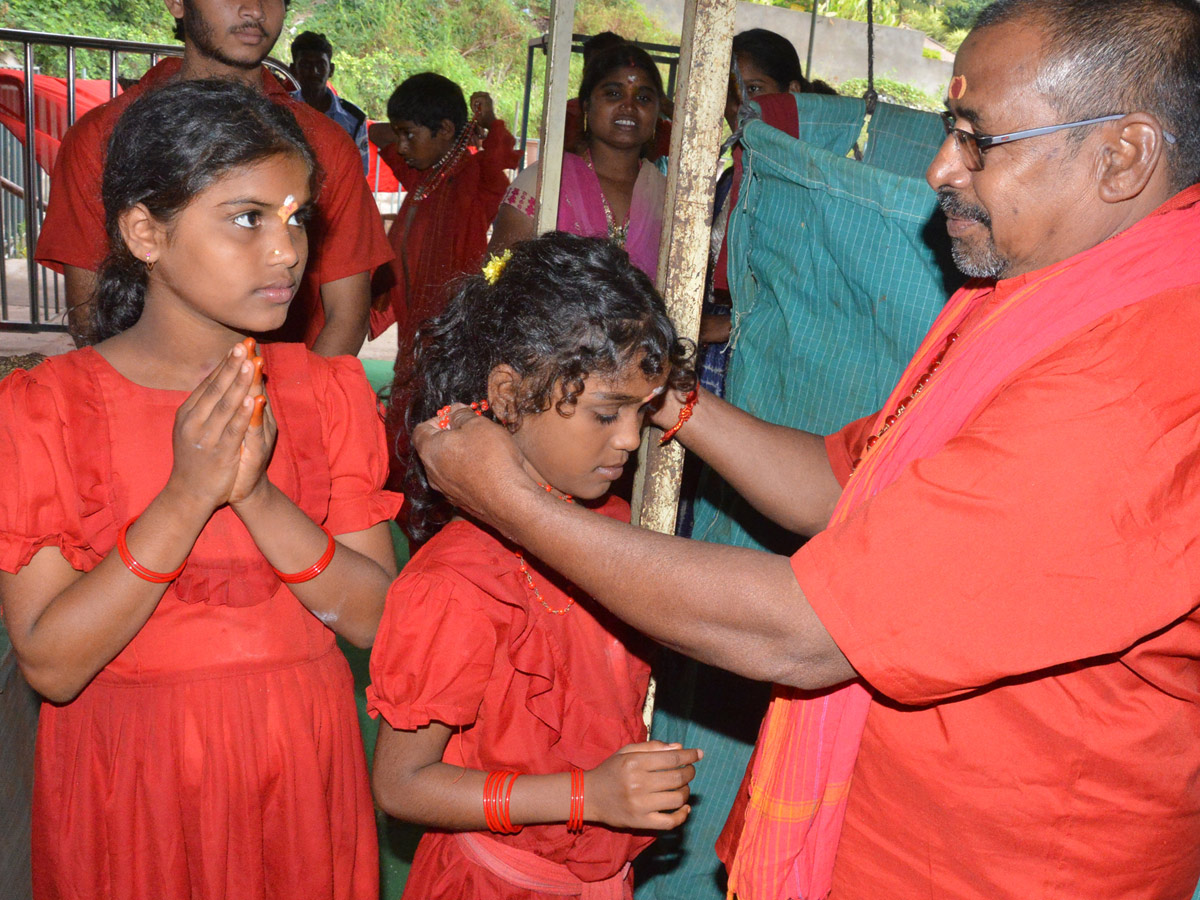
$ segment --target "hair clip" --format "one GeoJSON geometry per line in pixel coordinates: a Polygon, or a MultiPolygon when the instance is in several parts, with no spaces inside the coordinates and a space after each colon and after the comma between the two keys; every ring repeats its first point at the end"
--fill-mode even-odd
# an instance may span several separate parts
{"type": "Polygon", "coordinates": [[[490,285],[494,285],[500,277],[505,267],[511,258],[512,254],[511,249],[506,249],[499,255],[492,255],[482,269],[482,274],[490,285]]]}

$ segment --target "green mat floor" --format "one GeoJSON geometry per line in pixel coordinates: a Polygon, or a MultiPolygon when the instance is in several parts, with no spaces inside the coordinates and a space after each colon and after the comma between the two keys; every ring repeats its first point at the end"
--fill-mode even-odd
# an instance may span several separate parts
{"type": "MultiPolygon", "coordinates": [[[[422,832],[418,827],[400,822],[377,810],[376,814],[380,844],[381,900],[396,900],[402,893],[416,846],[422,832]]],[[[354,675],[356,703],[368,762],[372,761],[378,724],[366,714],[365,688],[369,683],[369,650],[362,650],[338,640],[354,675]]],[[[392,363],[379,360],[362,360],[365,372],[373,388],[378,392],[390,384],[393,370],[392,363]]],[[[393,522],[392,531],[398,569],[403,567],[408,558],[408,542],[393,522]]]]}

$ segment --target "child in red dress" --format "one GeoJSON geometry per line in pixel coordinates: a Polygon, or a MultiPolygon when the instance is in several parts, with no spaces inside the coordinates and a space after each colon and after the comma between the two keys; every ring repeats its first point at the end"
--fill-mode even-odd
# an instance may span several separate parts
{"type": "Polygon", "coordinates": [[[390,96],[387,108],[389,122],[372,124],[368,135],[379,148],[380,157],[393,171],[407,194],[387,235],[396,258],[377,273],[372,289],[376,295],[369,336],[373,339],[393,322],[398,323],[396,371],[398,377],[389,408],[388,433],[396,453],[392,464],[397,481],[401,477],[408,444],[401,420],[407,405],[407,376],[411,374],[413,338],[422,321],[440,313],[449,299],[449,286],[457,277],[479,269],[487,246],[489,229],[509,184],[507,170],[516,168],[520,158],[504,122],[496,118],[491,97],[483,91],[472,94],[469,107],[458,84],[433,72],[422,72],[403,81],[390,96]],[[472,143],[482,137],[482,147],[477,153],[472,143]]]}
{"type": "MultiPolygon", "coordinates": [[[[419,845],[404,896],[411,898],[527,898],[555,894],[618,898],[632,896],[631,860],[653,839],[646,831],[677,827],[689,814],[687,786],[701,751],[647,740],[642,712],[649,676],[644,643],[560,576],[492,531],[457,513],[430,488],[415,456],[409,472],[413,503],[409,525],[422,537],[434,533],[392,586],[371,663],[370,712],[382,716],[372,779],[378,804],[392,815],[431,827],[419,845]]],[[[687,390],[694,381],[687,356],[649,279],[611,242],[556,232],[518,245],[464,282],[443,314],[422,328],[417,340],[416,385],[408,422],[424,421],[451,402],[467,403],[509,428],[546,491],[605,515],[628,520],[629,505],[607,493],[638,446],[645,409],[665,387],[687,390]]]]}
{"type": "Polygon", "coordinates": [[[282,325],[305,266],[315,158],[290,112],[237,82],[192,81],[168,85],[131,103],[113,131],[102,184],[110,246],[94,302],[100,343],[52,359],[0,382],[0,469],[15,474],[0,494],[0,594],[5,625],[27,681],[44,696],[37,744],[33,818],[34,897],[100,900],[377,900],[379,880],[374,817],[348,667],[334,641],[336,632],[361,647],[372,643],[394,566],[387,523],[400,499],[383,491],[387,452],[371,390],[356,359],[317,357],[301,345],[265,344],[259,357],[247,337],[282,325]]]}

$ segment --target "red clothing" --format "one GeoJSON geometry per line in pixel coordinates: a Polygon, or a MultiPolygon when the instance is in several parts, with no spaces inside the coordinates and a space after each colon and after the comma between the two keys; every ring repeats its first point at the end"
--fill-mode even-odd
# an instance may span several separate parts
{"type": "MultiPolygon", "coordinates": [[[[378,888],[375,824],[349,669],[329,630],[281,584],[232,510],[224,506],[205,526],[179,579],[170,585],[148,622],[73,702],[42,705],[37,746],[33,818],[34,896],[39,900],[277,900],[376,900],[378,888]]],[[[56,357],[0,382],[0,467],[20,474],[0,496],[0,569],[16,573],[43,547],[57,546],[73,568],[88,572],[113,549],[119,527],[143,510],[167,480],[172,465],[171,438],[175,412],[188,393],[144,388],[125,379],[92,348],[56,357]]],[[[386,451],[373,395],[356,360],[319,358],[296,345],[265,345],[268,397],[281,426],[269,473],[273,482],[315,520],[337,533],[358,532],[392,516],[399,500],[380,489],[386,474],[386,451]]]]}
{"type": "MultiPolygon", "coordinates": [[[[859,898],[1177,898],[1189,896],[1200,874],[1200,667],[1199,569],[1200,472],[1192,461],[1200,438],[1200,367],[1192,338],[1200,323],[1200,287],[1164,292],[1105,315],[1010,374],[941,450],[910,465],[846,521],[815,537],[792,558],[798,583],[840,649],[876,693],[863,734],[834,873],[832,897],[859,898]]],[[[845,484],[875,417],[852,424],[826,442],[834,471],[845,484]]],[[[1003,282],[961,330],[967,332],[1038,273],[1003,282]]],[[[1190,252],[1178,242],[1158,253],[1190,252]]]]}
{"type": "MultiPolygon", "coordinates": [[[[283,341],[303,341],[311,347],[326,321],[320,297],[320,286],[362,272],[371,272],[391,258],[378,209],[364,179],[360,154],[344,129],[303,102],[294,101],[277,78],[264,68],[262,73],[264,94],[293,113],[313,149],[324,176],[313,217],[308,226],[309,257],[302,282],[290,309],[287,324],[271,337],[283,341]]],[[[157,64],[134,86],[111,101],[88,112],[66,133],[54,168],[49,205],[36,248],[36,261],[60,271],[66,265],[96,271],[109,249],[101,193],[103,157],[111,132],[122,111],[144,92],[175,77],[183,61],[168,57],[157,64]]]]}
{"type": "MultiPolygon", "coordinates": [[[[527,558],[532,577],[546,603],[561,610],[573,595],[580,599],[565,615],[552,615],[535,599],[519,569],[513,546],[467,521],[453,521],[419,551],[392,586],[371,661],[372,683],[367,692],[369,713],[383,716],[394,729],[414,730],[436,720],[456,729],[442,757],[446,763],[479,770],[508,769],[522,773],[543,774],[593,768],[626,744],[646,740],[641,713],[650,667],[630,649],[631,633],[568,584],[565,593],[551,573],[527,558]]],[[[583,881],[595,882],[614,876],[650,842],[652,838],[589,824],[576,836],[558,824],[526,827],[519,835],[489,837],[564,865],[583,881]]],[[[453,833],[430,831],[421,839],[406,886],[406,897],[503,900],[531,900],[542,895],[506,883],[465,856],[453,833]]],[[[629,509],[625,502],[611,498],[599,512],[628,521],[629,509]]]]}
{"type": "Polygon", "coordinates": [[[394,321],[399,323],[399,354],[403,357],[420,322],[441,312],[449,298],[445,287],[456,277],[476,270],[482,263],[488,240],[487,234],[510,181],[505,170],[515,168],[520,160],[513,138],[502,120],[493,121],[480,153],[466,153],[444,182],[422,201],[415,201],[412,194],[429,173],[409,167],[393,143],[380,149],[380,155],[396,175],[407,195],[388,234],[395,258],[387,272],[378,276],[376,293],[388,292],[389,312],[383,316],[373,315],[371,335],[376,336],[394,321]]]}

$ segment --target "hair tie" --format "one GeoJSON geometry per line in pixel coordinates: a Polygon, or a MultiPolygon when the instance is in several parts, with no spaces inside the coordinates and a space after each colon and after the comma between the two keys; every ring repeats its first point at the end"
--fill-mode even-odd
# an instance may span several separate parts
{"type": "Polygon", "coordinates": [[[506,249],[499,255],[492,255],[482,269],[482,273],[489,285],[494,285],[500,277],[505,267],[512,257],[512,253],[511,249],[506,249]]]}

